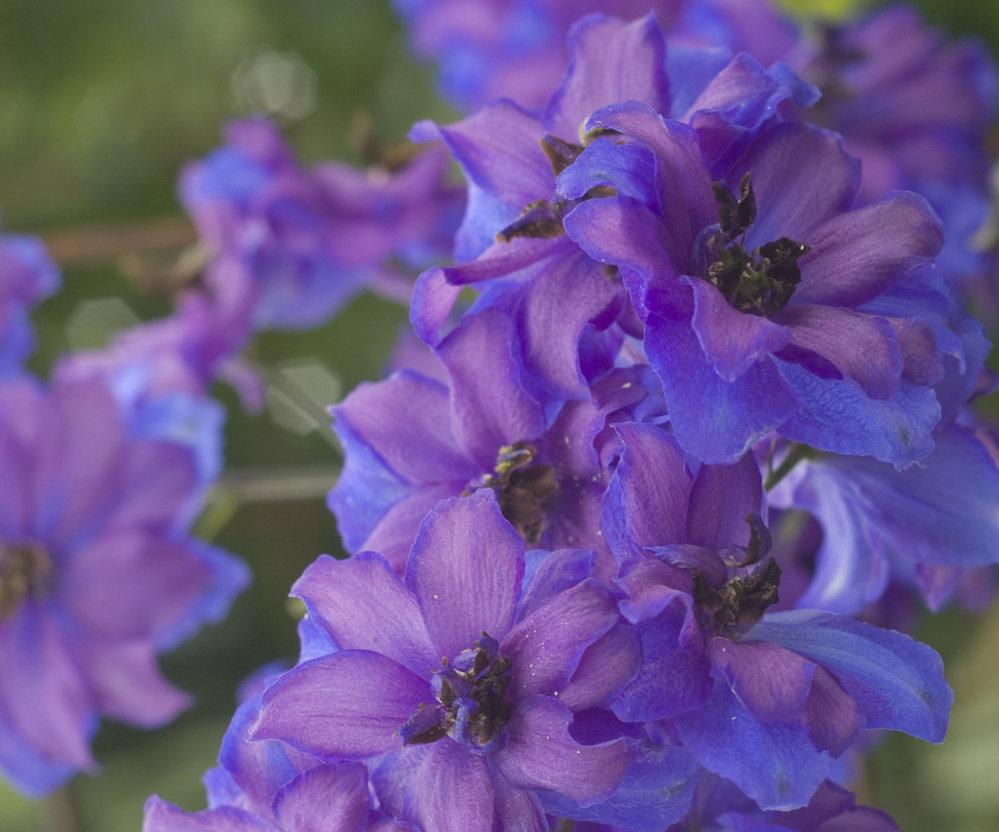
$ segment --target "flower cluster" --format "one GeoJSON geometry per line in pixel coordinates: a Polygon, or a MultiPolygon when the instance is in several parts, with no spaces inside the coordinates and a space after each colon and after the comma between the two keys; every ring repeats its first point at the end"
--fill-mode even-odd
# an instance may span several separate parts
{"type": "MultiPolygon", "coordinates": [[[[331,411],[346,461],[328,498],[349,558],[319,557],[291,588],[304,607],[298,663],[271,676],[239,706],[206,784],[210,808],[190,813],[155,795],[147,801],[144,832],[478,832],[897,829],[887,814],[855,804],[850,769],[884,729],[942,742],[953,698],[937,653],[906,635],[900,607],[970,600],[999,558],[999,452],[970,403],[990,386],[987,337],[965,302],[988,295],[992,256],[967,246],[986,214],[984,138],[995,74],[977,46],[948,44],[901,8],[821,31],[801,30],[762,1],[589,2],[397,2],[418,53],[440,60],[443,89],[471,112],[455,124],[417,123],[406,151],[362,172],[333,162],[304,169],[268,122],[247,119],[229,127],[226,146],[182,172],[181,197],[199,232],[198,264],[169,319],[133,328],[107,349],[62,360],[47,389],[16,367],[27,351],[23,327],[0,328],[0,485],[0,596],[0,769],[24,790],[39,794],[92,763],[88,743],[102,714],[149,726],[170,718],[185,701],[158,676],[153,659],[202,621],[219,617],[246,577],[238,563],[188,533],[220,466],[219,410],[205,395],[215,378],[229,379],[252,405],[261,384],[237,355],[259,329],[319,326],[364,288],[406,301],[419,347],[386,379],[362,383],[331,411]],[[468,181],[464,191],[445,182],[450,158],[468,181]]],[[[25,246],[11,245],[30,281],[0,258],[2,308],[15,324],[54,281],[25,246]]]]}
{"type": "Polygon", "coordinates": [[[658,832],[664,829],[895,829],[887,815],[861,807],[834,781],[871,731],[890,729],[941,742],[952,699],[938,655],[905,635],[848,616],[874,607],[891,584],[911,585],[935,607],[955,594],[968,571],[996,563],[999,471],[966,406],[980,386],[988,343],[961,303],[962,273],[946,250],[939,187],[970,183],[965,150],[980,143],[984,119],[971,105],[901,125],[861,121],[868,134],[832,132],[866,102],[912,94],[913,76],[963,88],[962,99],[976,101],[988,76],[979,52],[929,41],[905,13],[913,46],[904,68],[879,66],[878,36],[889,24],[881,15],[810,42],[764,5],[751,21],[727,3],[671,4],[663,18],[583,17],[559,51],[569,5],[494,2],[458,9],[447,3],[400,4],[421,52],[442,57],[444,85],[462,103],[506,93],[454,125],[417,124],[410,138],[444,143],[466,176],[470,199],[455,241],[456,264],[426,270],[415,286],[410,319],[431,355],[381,381],[363,384],[333,410],[346,464],[329,500],[351,558],[316,560],[292,588],[305,605],[300,661],[242,707],[224,743],[219,776],[208,779],[212,809],[191,815],[156,797],[147,804],[146,829],[298,829],[543,830],[571,827],[658,832]],[[825,533],[817,551],[810,531],[775,535],[805,510],[825,533]],[[332,799],[355,802],[343,821],[320,821],[332,799]],[[560,85],[538,68],[568,60],[560,85]],[[897,149],[933,144],[937,159],[897,149]],[[898,156],[892,177],[876,160],[898,156]]]}

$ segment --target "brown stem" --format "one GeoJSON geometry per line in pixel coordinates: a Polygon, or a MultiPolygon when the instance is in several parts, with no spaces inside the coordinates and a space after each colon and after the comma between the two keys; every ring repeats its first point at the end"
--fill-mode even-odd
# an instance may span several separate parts
{"type": "Polygon", "coordinates": [[[190,219],[182,216],[176,216],[129,223],[113,226],[82,227],[55,231],[40,235],[51,256],[63,266],[113,260],[125,255],[175,250],[188,246],[198,239],[190,219]]]}

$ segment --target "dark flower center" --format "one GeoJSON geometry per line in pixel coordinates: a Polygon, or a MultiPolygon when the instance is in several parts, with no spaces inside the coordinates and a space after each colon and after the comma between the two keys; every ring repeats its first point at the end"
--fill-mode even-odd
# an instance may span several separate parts
{"type": "Polygon", "coordinates": [[[779,600],[778,593],[781,571],[772,557],[761,563],[768,554],[772,543],[770,534],[759,515],[752,514],[747,517],[751,531],[745,557],[734,565],[732,576],[720,586],[711,583],[703,572],[694,572],[693,596],[698,608],[700,624],[718,635],[737,638],[752,628],[763,616],[767,608],[779,600]]]}
{"type": "Polygon", "coordinates": [[[51,560],[43,547],[37,543],[4,544],[0,541],[0,621],[8,619],[15,613],[26,600],[42,597],[49,591],[52,566],[51,560]]]}
{"type": "Polygon", "coordinates": [[[433,743],[447,736],[478,751],[488,751],[510,720],[513,708],[505,695],[511,679],[507,674],[511,664],[509,658],[499,655],[498,643],[484,632],[472,650],[462,651],[451,664],[444,658],[441,670],[435,672],[434,684],[437,690],[437,704],[422,704],[414,715],[404,724],[399,733],[406,745],[433,743]]]}
{"type": "Polygon", "coordinates": [[[517,442],[500,448],[494,473],[485,476],[480,485],[468,488],[466,495],[480,488],[491,488],[496,492],[499,505],[504,516],[514,527],[527,543],[534,544],[539,541],[545,526],[545,508],[559,488],[554,469],[549,465],[533,462],[538,450],[527,442],[517,442]]]}
{"type": "MultiPolygon", "coordinates": [[[[613,196],[617,191],[611,186],[599,185],[592,188],[578,200],[557,199],[552,202],[545,200],[538,200],[527,205],[516,220],[498,233],[495,238],[497,242],[509,242],[517,237],[538,238],[555,238],[564,233],[563,217],[579,202],[594,198],[613,196]]],[[[540,143],[556,177],[574,162],[585,149],[584,145],[567,142],[547,134],[540,143]]],[[[587,144],[604,133],[597,132],[586,136],[587,144]]]]}
{"type": "Polygon", "coordinates": [[[732,307],[743,313],[768,316],[782,309],[790,299],[801,276],[797,259],[810,251],[809,246],[784,237],[760,246],[748,253],[745,248],[745,233],[756,219],[757,209],[749,172],[740,181],[740,193],[737,198],[722,182],[715,182],[712,189],[719,204],[719,231],[708,240],[709,263],[706,279],[718,289],[732,307]]]}

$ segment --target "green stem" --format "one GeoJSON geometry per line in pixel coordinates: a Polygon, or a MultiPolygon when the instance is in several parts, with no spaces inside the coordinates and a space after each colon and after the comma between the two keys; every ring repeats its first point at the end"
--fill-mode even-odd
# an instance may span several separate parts
{"type": "Polygon", "coordinates": [[[765,491],[770,491],[789,474],[796,465],[803,460],[813,458],[817,455],[816,451],[808,445],[793,443],[776,469],[771,469],[764,482],[765,491]]]}

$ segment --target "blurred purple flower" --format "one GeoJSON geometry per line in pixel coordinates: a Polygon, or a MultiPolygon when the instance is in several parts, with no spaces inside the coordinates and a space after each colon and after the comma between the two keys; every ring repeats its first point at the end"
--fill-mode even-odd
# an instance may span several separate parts
{"type": "Polygon", "coordinates": [[[211,254],[235,257],[245,267],[220,275],[228,280],[246,280],[253,299],[251,321],[254,328],[308,328],[324,323],[358,291],[371,287],[408,301],[409,283],[389,262],[394,257],[416,271],[450,251],[451,239],[463,202],[463,194],[444,183],[447,159],[441,148],[425,149],[396,172],[381,168],[359,171],[339,163],[322,163],[309,170],[299,165],[273,125],[260,119],[234,122],[227,129],[228,144],[201,161],[188,164],[181,175],[180,194],[211,254]]]}
{"type": "Polygon", "coordinates": [[[130,436],[111,391],[99,382],[57,379],[48,391],[27,378],[0,385],[0,616],[0,653],[4,670],[0,680],[0,769],[20,790],[40,796],[80,770],[95,768],[88,744],[102,715],[146,727],[161,725],[186,706],[189,699],[159,676],[155,655],[174,646],[204,622],[221,618],[249,577],[241,562],[187,535],[192,495],[200,494],[204,484],[193,449],[180,443],[130,436]]]}
{"type": "Polygon", "coordinates": [[[58,268],[36,238],[20,235],[6,234],[0,236],[0,377],[19,370],[23,361],[34,348],[34,335],[28,319],[29,309],[58,290],[60,280],[58,268]]]}

